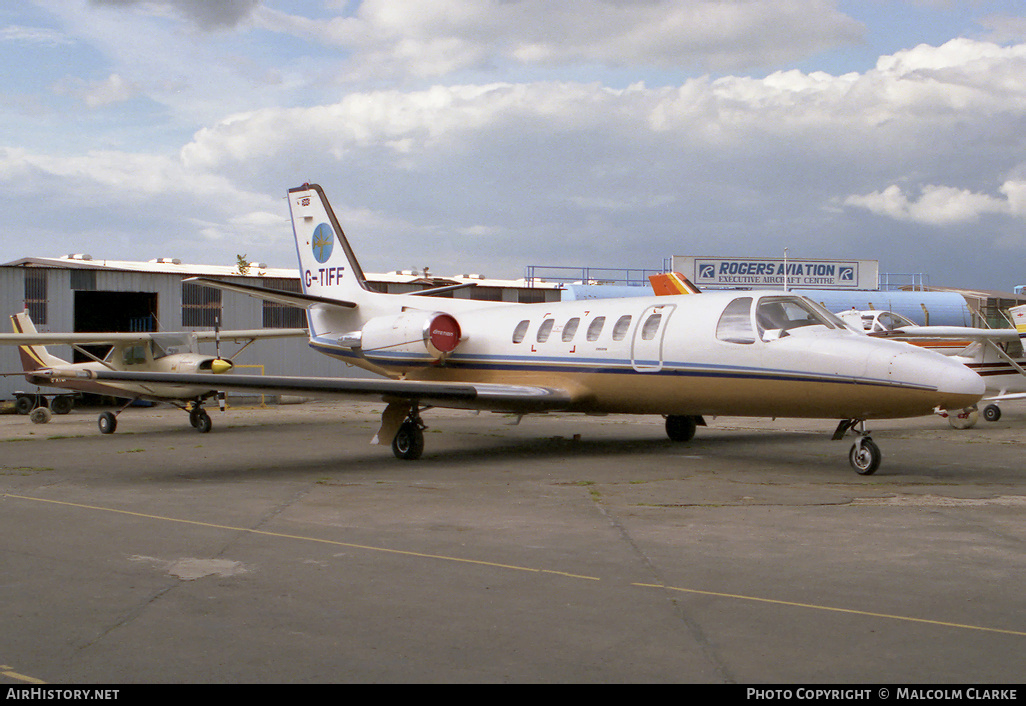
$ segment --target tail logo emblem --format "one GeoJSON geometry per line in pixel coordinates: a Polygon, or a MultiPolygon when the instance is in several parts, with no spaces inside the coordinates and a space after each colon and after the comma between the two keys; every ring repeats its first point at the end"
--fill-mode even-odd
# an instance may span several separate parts
{"type": "Polygon", "coordinates": [[[316,260],[320,263],[326,263],[331,256],[333,248],[334,234],[330,225],[326,223],[322,223],[315,228],[311,244],[313,254],[316,260]]]}

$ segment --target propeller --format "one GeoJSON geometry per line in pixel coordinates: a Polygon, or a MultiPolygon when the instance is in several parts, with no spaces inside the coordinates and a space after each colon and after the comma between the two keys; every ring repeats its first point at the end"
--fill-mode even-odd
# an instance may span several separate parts
{"type": "Polygon", "coordinates": [[[215,374],[227,372],[233,368],[233,364],[230,360],[222,358],[220,347],[220,315],[215,317],[215,346],[216,358],[211,363],[211,371],[215,374]]]}

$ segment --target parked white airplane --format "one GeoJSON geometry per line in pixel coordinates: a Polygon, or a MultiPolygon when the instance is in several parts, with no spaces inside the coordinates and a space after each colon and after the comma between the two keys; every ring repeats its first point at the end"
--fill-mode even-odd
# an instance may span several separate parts
{"type": "MultiPolygon", "coordinates": [[[[0,345],[18,345],[25,376],[29,383],[128,399],[128,403],[116,412],[105,411],[99,415],[98,424],[101,433],[110,434],[116,430],[118,416],[135,400],[166,402],[188,411],[191,425],[202,433],[210,431],[212,423],[202,404],[217,393],[208,375],[229,372],[234,366],[232,360],[220,356],[220,341],[246,342],[243,349],[256,339],[307,336],[307,329],[273,329],[167,333],[154,332],[134,333],[38,333],[27,311],[11,316],[13,334],[0,334],[0,345]],[[188,386],[148,382],[98,381],[82,378],[89,371],[144,371],[197,374],[197,380],[188,386]],[[65,343],[92,360],[84,363],[70,363],[51,354],[45,346],[65,343]],[[218,350],[215,356],[198,353],[198,340],[215,340],[218,350]],[[102,360],[82,346],[111,345],[110,351],[102,360]],[[61,369],[62,375],[56,378],[46,371],[61,369]]],[[[37,421],[49,421],[49,416],[42,413],[37,421]]]]}
{"type": "MultiPolygon", "coordinates": [[[[865,430],[865,420],[926,415],[938,408],[956,410],[974,405],[984,392],[983,380],[957,361],[910,346],[855,334],[833,315],[808,300],[776,291],[735,291],[553,303],[515,304],[372,291],[320,186],[306,185],[288,191],[304,293],[290,294],[205,279],[204,284],[306,307],[312,348],[392,379],[384,380],[223,375],[217,380],[220,389],[255,389],[377,398],[387,403],[376,440],[390,440],[396,457],[416,459],[423,451],[421,410],[434,406],[523,413],[553,411],[664,415],[670,439],[688,441],[707,414],[840,419],[835,438],[859,429],[848,459],[860,474],[876,472],[882,455],[865,430]]],[[[82,374],[92,379],[195,384],[203,378],[193,375],[92,370],[82,374]]]]}
{"type": "MultiPolygon", "coordinates": [[[[854,330],[861,331],[877,337],[887,337],[908,342],[946,355],[954,355],[959,353],[972,343],[972,339],[950,335],[934,337],[924,337],[902,336],[901,331],[907,329],[917,330],[924,328],[909,319],[894,312],[883,310],[850,310],[835,313],[854,330]]],[[[965,331],[963,327],[945,327],[952,331],[965,331]]]]}

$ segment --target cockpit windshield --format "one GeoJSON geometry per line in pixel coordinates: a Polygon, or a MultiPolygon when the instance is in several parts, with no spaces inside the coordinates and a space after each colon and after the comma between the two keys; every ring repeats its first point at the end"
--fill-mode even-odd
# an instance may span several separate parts
{"type": "Polygon", "coordinates": [[[756,312],[756,319],[759,335],[763,341],[772,341],[792,334],[795,330],[807,327],[820,326],[830,329],[848,330],[841,320],[815,303],[800,297],[790,296],[767,296],[759,300],[756,312]]]}
{"type": "Polygon", "coordinates": [[[194,337],[185,332],[176,332],[172,333],[156,333],[152,334],[152,349],[153,358],[156,359],[166,356],[180,353],[197,352],[197,348],[194,337]]]}
{"type": "Polygon", "coordinates": [[[871,331],[892,331],[909,326],[915,326],[915,323],[908,319],[892,312],[883,312],[875,316],[869,315],[870,322],[870,326],[865,326],[866,315],[863,316],[864,328],[871,331]]]}

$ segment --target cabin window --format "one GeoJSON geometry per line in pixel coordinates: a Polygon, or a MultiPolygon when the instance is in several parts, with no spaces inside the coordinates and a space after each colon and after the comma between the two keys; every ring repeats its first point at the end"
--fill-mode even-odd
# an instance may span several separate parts
{"type": "Polygon", "coordinates": [[[574,337],[579,326],[580,320],[577,316],[567,321],[562,332],[562,342],[570,342],[574,337]]]}
{"type": "Polygon", "coordinates": [[[631,315],[624,315],[617,320],[612,333],[613,340],[620,341],[625,338],[631,323],[632,318],[631,315]]]}
{"type": "Polygon", "coordinates": [[[134,345],[123,348],[122,359],[123,364],[127,366],[146,363],[146,358],[145,345],[134,345]]]}
{"type": "Polygon", "coordinates": [[[716,333],[717,339],[727,342],[743,344],[751,344],[755,342],[755,334],[751,320],[751,312],[753,301],[752,297],[742,297],[733,300],[726,306],[718,322],[716,333]]]}
{"type": "Polygon", "coordinates": [[[525,339],[528,327],[529,327],[529,320],[522,320],[516,327],[513,333],[512,340],[513,343],[521,343],[525,339]]]}
{"type": "Polygon", "coordinates": [[[587,341],[597,341],[603,328],[605,321],[605,316],[598,316],[590,324],[587,331],[587,341]]]}
{"type": "Polygon", "coordinates": [[[663,314],[657,313],[650,316],[645,322],[642,328],[642,340],[653,340],[658,332],[663,314]]]}
{"type": "Polygon", "coordinates": [[[544,320],[538,330],[536,339],[538,343],[543,343],[547,341],[554,325],[554,319],[550,318],[544,320]]]}

